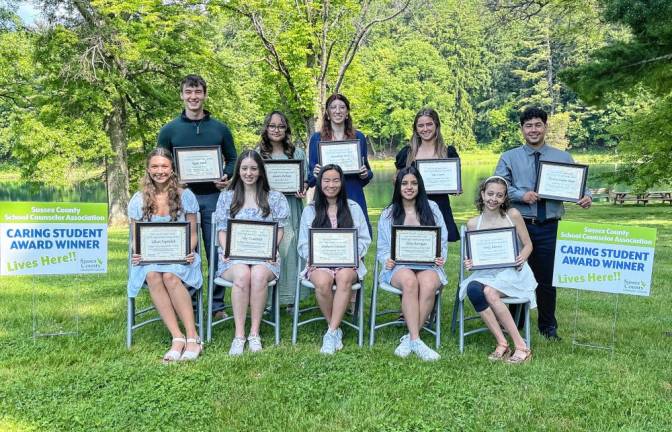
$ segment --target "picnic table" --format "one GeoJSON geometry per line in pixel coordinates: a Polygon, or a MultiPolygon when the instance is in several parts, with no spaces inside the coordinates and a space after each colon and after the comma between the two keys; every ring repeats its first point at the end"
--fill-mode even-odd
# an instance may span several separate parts
{"type": "Polygon", "coordinates": [[[653,191],[649,192],[640,193],[622,192],[613,192],[612,199],[614,204],[623,204],[626,202],[633,202],[637,204],[647,204],[651,201],[659,201],[663,203],[669,202],[672,206],[672,192],[664,191],[653,191]]]}

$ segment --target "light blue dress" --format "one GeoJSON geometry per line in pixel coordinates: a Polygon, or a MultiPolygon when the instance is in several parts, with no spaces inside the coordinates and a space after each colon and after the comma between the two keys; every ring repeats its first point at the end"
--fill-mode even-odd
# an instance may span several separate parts
{"type": "MultiPolygon", "coordinates": [[[[348,199],[348,203],[354,226],[357,230],[358,251],[360,262],[357,268],[357,274],[360,281],[364,279],[367,271],[363,261],[371,241],[368,227],[367,220],[360,206],[355,201],[348,199]]],[[[309,254],[309,231],[315,217],[315,207],[313,202],[304,208],[300,224],[299,237],[297,249],[300,256],[307,261],[309,254]]],[[[305,269],[302,275],[305,275],[305,269]]]]}
{"type": "MultiPolygon", "coordinates": [[[[198,289],[202,286],[203,279],[201,269],[201,260],[199,254],[194,254],[194,261],[190,264],[162,264],[130,265],[129,274],[127,285],[128,296],[132,298],[136,297],[142,287],[149,272],[172,273],[178,276],[186,286],[198,289]]],[[[183,212],[179,215],[177,220],[182,222],[186,220],[185,215],[198,213],[199,207],[196,197],[189,189],[184,189],[181,194],[181,201],[183,212]]],[[[143,197],[141,192],[136,192],[129,202],[128,209],[128,217],[133,220],[137,221],[141,221],[142,217],[143,197]]],[[[170,216],[161,216],[153,215],[150,222],[170,222],[170,216]]]]}
{"type": "MultiPolygon", "coordinates": [[[[382,211],[378,224],[378,230],[377,259],[381,265],[382,270],[379,275],[380,281],[389,284],[394,274],[401,269],[426,270],[431,270],[435,272],[444,286],[447,282],[447,278],[443,268],[435,265],[415,265],[397,264],[391,269],[385,268],[386,261],[391,257],[391,234],[393,222],[392,217],[392,207],[387,207],[382,211]]],[[[447,257],[447,249],[448,233],[443,216],[439,207],[436,203],[430,200],[429,204],[433,214],[436,225],[441,228],[441,255],[445,261],[447,257]]]]}
{"type": "MultiPolygon", "coordinates": [[[[245,220],[278,222],[278,229],[284,229],[289,215],[289,208],[287,200],[282,193],[275,191],[270,191],[268,198],[270,210],[269,216],[264,217],[261,210],[257,208],[246,208],[242,209],[235,215],[235,219],[240,220],[245,220]]],[[[221,244],[218,248],[218,267],[217,276],[221,277],[223,273],[235,264],[242,264],[253,265],[262,264],[272,272],[277,279],[280,273],[280,264],[281,258],[279,257],[274,265],[266,261],[252,260],[223,260],[224,249],[221,244]]],[[[222,231],[227,231],[233,195],[233,190],[221,191],[218,201],[215,214],[215,221],[217,228],[217,232],[222,231]]]]}

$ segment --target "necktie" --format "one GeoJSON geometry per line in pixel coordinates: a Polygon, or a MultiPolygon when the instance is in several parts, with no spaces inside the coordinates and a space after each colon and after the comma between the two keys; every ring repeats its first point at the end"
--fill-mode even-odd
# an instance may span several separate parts
{"type": "MultiPolygon", "coordinates": [[[[546,199],[539,199],[537,202],[537,219],[541,222],[545,221],[546,217],[546,199]]],[[[538,179],[540,168],[540,152],[536,151],[534,153],[535,163],[536,175],[538,179]]]]}

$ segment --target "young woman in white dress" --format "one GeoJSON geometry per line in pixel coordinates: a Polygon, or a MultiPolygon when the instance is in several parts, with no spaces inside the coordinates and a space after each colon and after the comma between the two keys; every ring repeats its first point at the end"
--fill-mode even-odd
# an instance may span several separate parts
{"type": "MultiPolygon", "coordinates": [[[[532,357],[532,353],[521,336],[508,308],[500,299],[506,296],[529,299],[531,309],[536,307],[535,291],[537,283],[531,270],[526,261],[532,251],[532,244],[522,216],[518,210],[511,207],[507,192],[508,186],[504,177],[492,176],[481,183],[475,207],[482,213],[467,222],[468,231],[515,226],[519,241],[522,245],[516,260],[516,267],[476,270],[462,282],[460,289],[460,299],[468,297],[498,343],[495,349],[488,357],[492,361],[503,360],[515,364],[527,361],[532,357]],[[509,333],[515,346],[512,353],[501,326],[509,333]]],[[[466,269],[470,270],[473,262],[467,258],[464,263],[466,269]]]]}

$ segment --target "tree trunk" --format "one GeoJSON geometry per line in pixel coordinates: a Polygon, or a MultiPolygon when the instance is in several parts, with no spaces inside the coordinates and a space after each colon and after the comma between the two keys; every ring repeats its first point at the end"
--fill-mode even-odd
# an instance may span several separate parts
{"type": "Polygon", "coordinates": [[[112,154],[107,160],[106,167],[106,173],[108,197],[109,225],[128,225],[127,210],[129,199],[129,176],[127,152],[127,113],[123,97],[120,94],[113,102],[113,110],[106,119],[105,129],[111,144],[112,154]]]}

